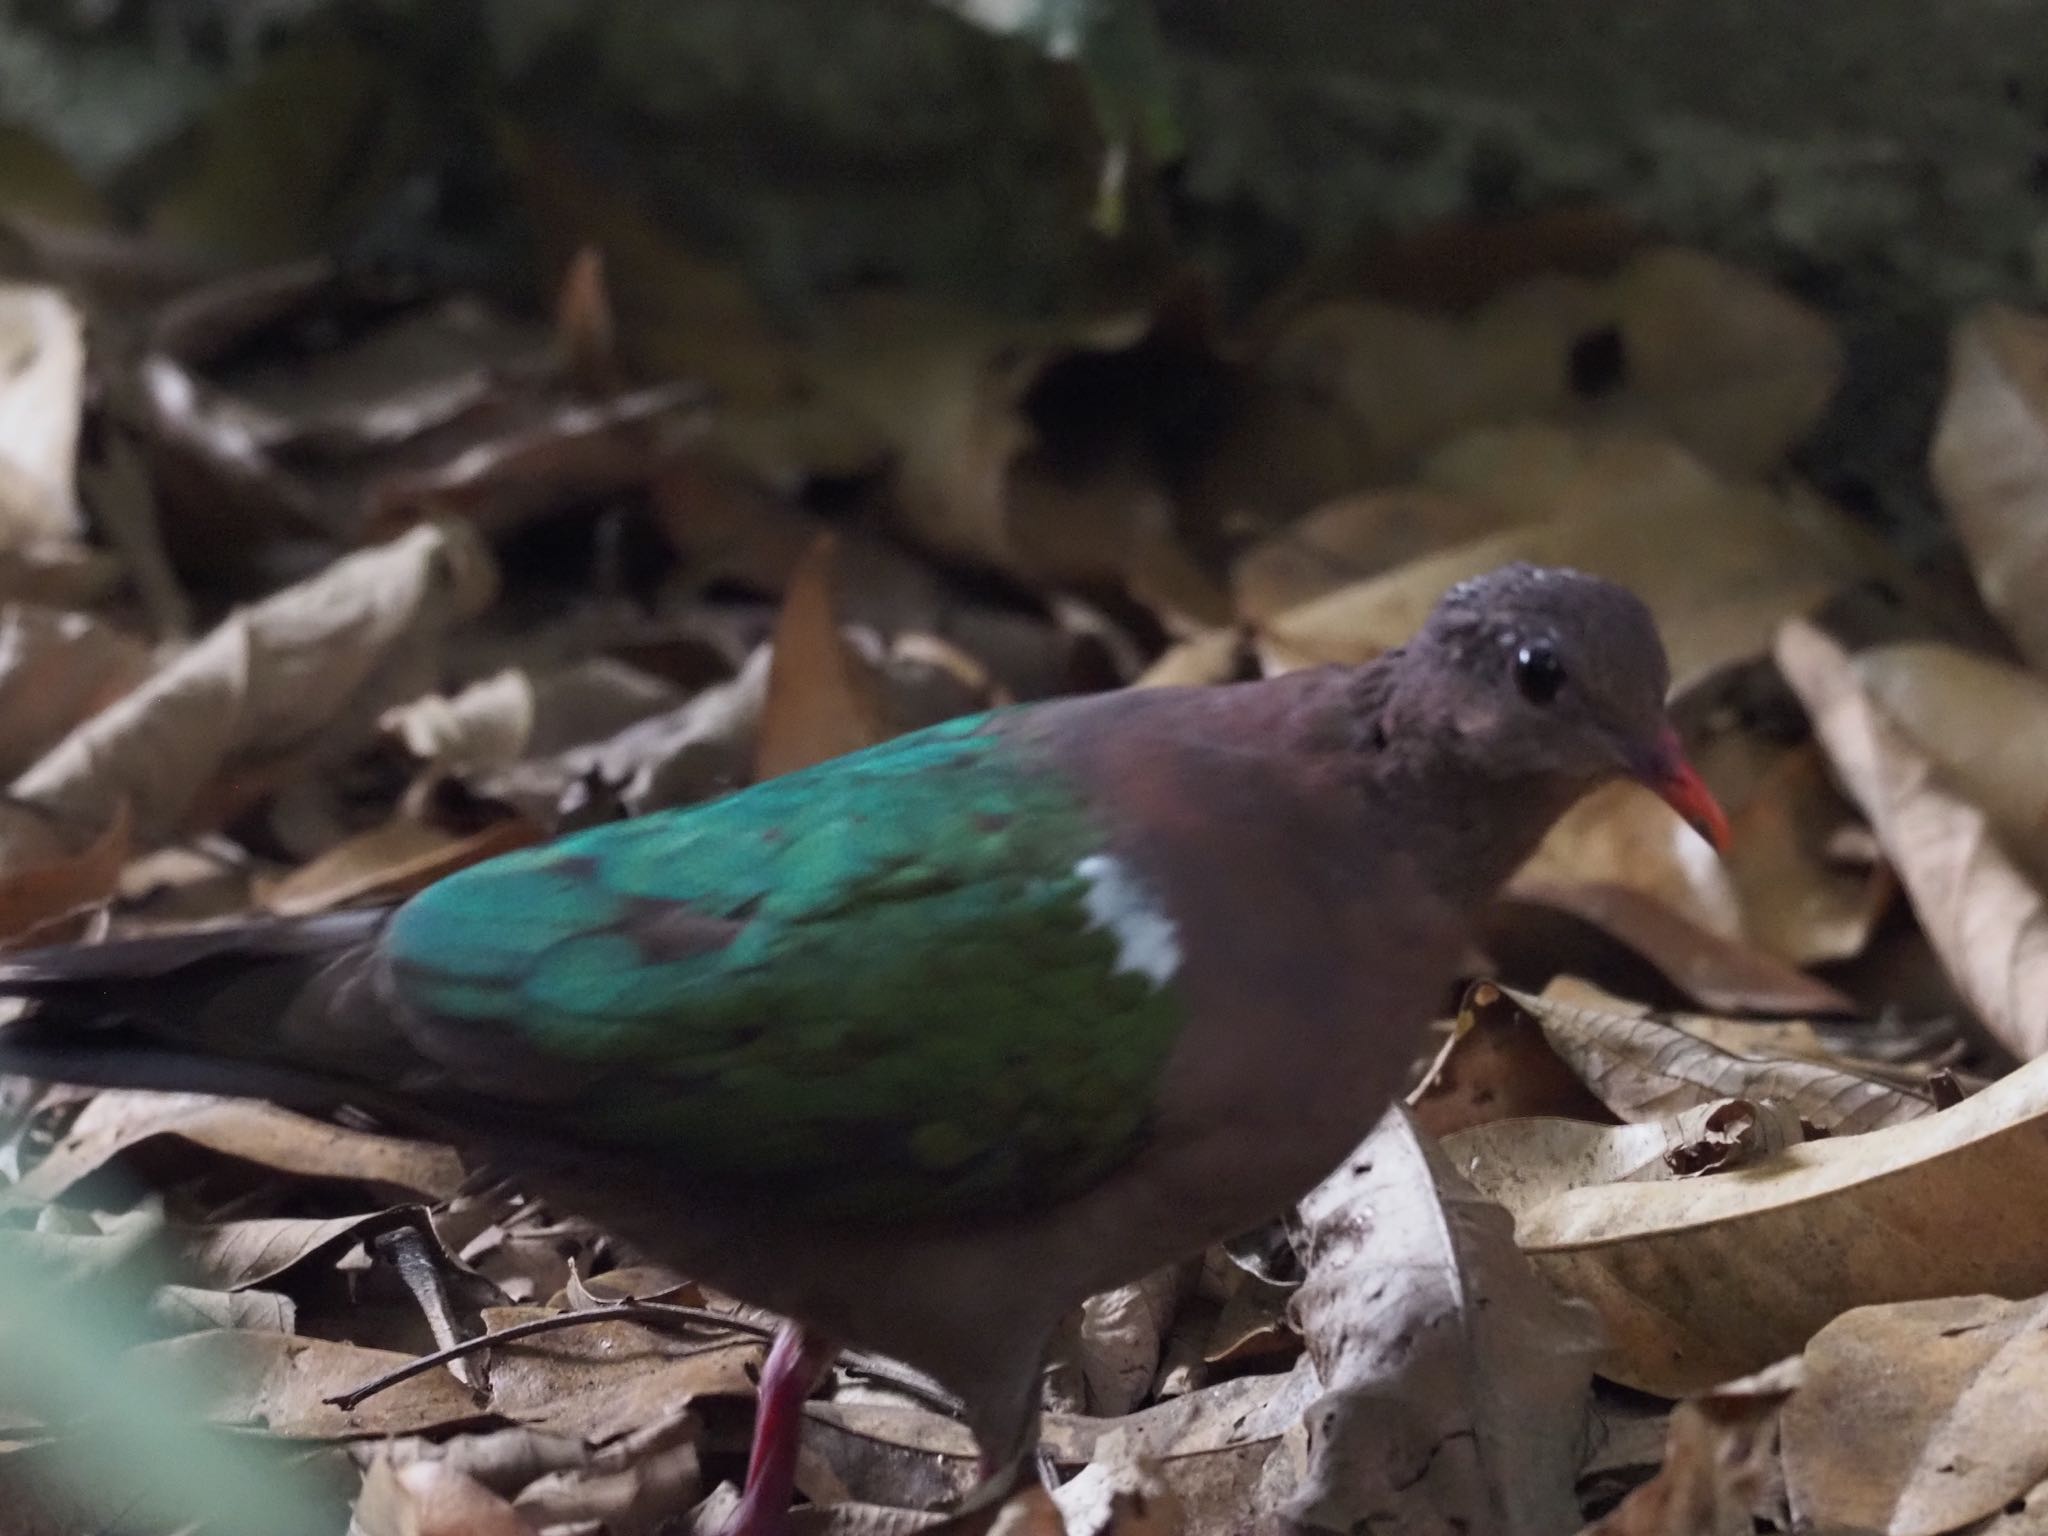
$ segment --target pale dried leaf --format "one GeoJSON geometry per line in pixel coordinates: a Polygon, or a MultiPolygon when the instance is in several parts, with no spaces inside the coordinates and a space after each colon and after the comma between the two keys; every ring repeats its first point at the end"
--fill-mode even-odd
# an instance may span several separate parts
{"type": "Polygon", "coordinates": [[[2048,1259],[2033,1223],[2019,1218],[2011,1194],[2048,1182],[2048,1063],[2035,1062],[1937,1114],[1865,1133],[1804,1142],[1760,1163],[1703,1180],[1611,1185],[1567,1191],[1532,1209],[1517,1226],[1517,1240],[1548,1280],[1599,1308],[1611,1339],[1601,1374],[1644,1390],[1679,1396],[1797,1351],[1830,1319],[1854,1306],[1980,1291],[2023,1296],[2048,1288],[2048,1259]]]}
{"type": "Polygon", "coordinates": [[[1083,1306],[1079,1330],[1081,1363],[1090,1411],[1104,1418],[1127,1414],[1149,1393],[1158,1365],[1163,1341],[1186,1285],[1183,1266],[1169,1266],[1130,1284],[1089,1298],[1083,1306]]]}
{"type": "Polygon", "coordinates": [[[78,724],[122,696],[149,674],[149,651],[140,641],[87,615],[14,602],[0,612],[0,776],[13,777],[78,724]]]}
{"type": "Polygon", "coordinates": [[[44,539],[75,538],[79,531],[75,465],[82,415],[86,357],[83,315],[59,289],[6,282],[0,285],[0,548],[16,548],[44,539]]]}
{"type": "Polygon", "coordinates": [[[1308,1276],[1293,1306],[1324,1394],[1305,1416],[1309,1437],[1307,1472],[1284,1511],[1292,1529],[1349,1531],[1373,1526],[1465,1529],[1534,1536],[1569,1526],[1594,1342],[1588,1312],[1551,1294],[1517,1251],[1507,1213],[1475,1196],[1398,1107],[1334,1174],[1301,1202],[1308,1276]]]}
{"type": "Polygon", "coordinates": [[[422,528],[385,546],[357,554],[229,619],[127,696],[82,725],[16,779],[12,793],[86,825],[105,826],[123,800],[131,804],[137,837],[159,842],[176,832],[208,785],[237,769],[313,750],[327,731],[352,741],[393,701],[416,695],[430,675],[439,638],[450,624],[481,609],[494,585],[490,555],[458,525],[422,528]]]}
{"type": "Polygon", "coordinates": [[[400,815],[373,829],[349,838],[283,879],[257,889],[260,906],[278,916],[306,916],[353,904],[399,900],[460,869],[542,841],[541,829],[523,817],[507,817],[463,836],[400,815]]]}
{"type": "Polygon", "coordinates": [[[1945,971],[1990,1031],[2014,1054],[2026,1060],[2048,1050],[2048,914],[2039,891],[2005,853],[1984,811],[1945,789],[1928,757],[1879,708],[1859,680],[1854,665],[1833,639],[1809,624],[1788,624],[1777,644],[1778,665],[1803,702],[1841,780],[1869,818],[1945,971]]]}
{"type": "Polygon", "coordinates": [[[1932,1536],[1980,1529],[1976,1522],[2009,1510],[2020,1530],[2030,1495],[2048,1475],[2048,1449],[2038,1431],[2036,1407],[2048,1385],[2048,1312],[2041,1297],[2007,1302],[1990,1296],[1961,1296],[1849,1311],[1820,1331],[1805,1351],[1805,1386],[1785,1411],[1783,1429],[1787,1490],[1794,1515],[1819,1530],[1875,1530],[1891,1536],[1932,1536]]]}
{"type": "Polygon", "coordinates": [[[1553,825],[1538,848],[1510,881],[1509,889],[1589,884],[1625,887],[1643,893],[1700,930],[1739,943],[1744,937],[1742,911],[1730,876],[1711,846],[1653,793],[1640,784],[1624,781],[1606,785],[1580,800],[1553,825]]]}
{"type": "Polygon", "coordinates": [[[2048,318],[1991,305],[1966,318],[1952,335],[1947,389],[1931,450],[1931,474],[1970,560],[1987,607],[2000,619],[2023,655],[2036,666],[2048,664],[2048,500],[2048,318]]]}
{"type": "Polygon", "coordinates": [[[449,773],[467,776],[505,768],[525,757],[550,755],[611,736],[635,723],[676,707],[681,701],[677,688],[609,658],[600,657],[536,674],[510,668],[474,684],[453,696],[429,695],[387,712],[379,726],[395,735],[415,758],[449,773]]]}

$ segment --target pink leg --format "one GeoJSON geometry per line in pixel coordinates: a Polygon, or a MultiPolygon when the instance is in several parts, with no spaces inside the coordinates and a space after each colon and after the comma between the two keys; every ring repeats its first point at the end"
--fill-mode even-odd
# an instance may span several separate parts
{"type": "Polygon", "coordinates": [[[784,1536],[794,1492],[804,1402],[826,1377],[839,1346],[789,1322],[778,1332],[764,1366],[758,1390],[756,1423],[743,1496],[722,1536],[784,1536]]]}

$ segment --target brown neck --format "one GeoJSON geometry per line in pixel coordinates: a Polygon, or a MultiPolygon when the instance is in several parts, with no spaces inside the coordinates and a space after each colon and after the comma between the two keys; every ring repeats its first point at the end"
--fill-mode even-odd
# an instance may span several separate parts
{"type": "Polygon", "coordinates": [[[1471,914],[1484,905],[1533,852],[1551,826],[1591,786],[1559,782],[1549,776],[1502,773],[1482,766],[1440,719],[1400,720],[1390,690],[1394,652],[1354,674],[1345,705],[1349,753],[1361,796],[1392,842],[1407,849],[1445,900],[1457,910],[1471,914]]]}

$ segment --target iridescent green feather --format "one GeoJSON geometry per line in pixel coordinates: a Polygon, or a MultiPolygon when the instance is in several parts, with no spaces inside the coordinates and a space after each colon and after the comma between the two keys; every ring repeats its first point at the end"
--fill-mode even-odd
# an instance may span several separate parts
{"type": "Polygon", "coordinates": [[[404,1001],[465,1031],[504,1029],[509,1046],[561,1060],[571,1081],[601,1069],[596,1087],[557,1108],[581,1135],[669,1158],[685,1174],[766,1186],[819,1215],[929,1217],[991,1212],[1051,1201],[1094,1182],[1135,1148],[1182,1014],[1178,998],[1143,975],[1116,971],[1118,940],[1089,921],[1078,862],[1103,850],[1106,838],[1065,783],[1014,753],[980,717],[951,723],[694,808],[611,825],[461,873],[421,894],[395,917],[385,941],[404,1001]],[[677,909],[738,925],[724,947],[667,959],[649,933],[677,909]]]}

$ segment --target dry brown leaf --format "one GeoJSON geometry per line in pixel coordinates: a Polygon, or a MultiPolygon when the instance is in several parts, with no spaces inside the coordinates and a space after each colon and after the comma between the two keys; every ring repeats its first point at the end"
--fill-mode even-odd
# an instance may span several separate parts
{"type": "Polygon", "coordinates": [[[1162,1346],[1185,1288],[1185,1267],[1171,1266],[1123,1287],[1093,1296],[1084,1303],[1079,1326],[1080,1365],[1087,1391],[1088,1411],[1104,1418],[1130,1413],[1149,1394],[1160,1360],[1162,1346]]]}
{"type": "Polygon", "coordinates": [[[1671,1416],[1662,1468],[1650,1482],[1631,1492],[1610,1514],[1586,1528],[1581,1536],[1753,1536],[1756,1510],[1765,1500],[1774,1471],[1774,1433],[1788,1405],[1801,1402],[1802,1363],[1791,1359],[1749,1378],[1730,1382],[1680,1404],[1671,1416]]]}
{"type": "Polygon", "coordinates": [[[1306,1412],[1308,1467],[1283,1510],[1287,1528],[1297,1530],[1462,1529],[1534,1536],[1568,1527],[1577,1512],[1572,1492],[1595,1343],[1588,1314],[1550,1294],[1515,1249],[1512,1223],[1505,1213],[1476,1197],[1402,1109],[1395,1108],[1336,1173],[1301,1202],[1308,1275],[1292,1307],[1324,1394],[1306,1412]]]}
{"type": "Polygon", "coordinates": [[[232,617],[124,698],[83,724],[14,781],[13,794],[86,826],[105,826],[125,800],[132,806],[136,836],[146,844],[165,840],[177,830],[207,788],[244,767],[310,753],[335,732],[353,743],[389,704],[425,691],[441,633],[488,602],[495,583],[489,554],[459,524],[418,529],[393,543],[352,556],[232,617]]]}
{"type": "Polygon", "coordinates": [[[364,1536],[536,1536],[537,1528],[497,1494],[446,1462],[421,1460],[398,1467],[379,1459],[369,1467],[355,1507],[353,1525],[364,1536]]]}
{"type": "Polygon", "coordinates": [[[1725,1098],[1697,1106],[1663,1120],[1609,1126],[1559,1118],[1508,1119],[1465,1130],[1444,1139],[1442,1153],[1479,1194],[1518,1216],[1565,1190],[1597,1185],[1692,1177],[1745,1166],[1804,1139],[1798,1115],[1783,1104],[1725,1098]]]}
{"type": "Polygon", "coordinates": [[[0,775],[12,778],[79,723],[114,702],[149,675],[150,653],[139,641],[84,614],[11,603],[0,614],[0,775]]]}
{"type": "Polygon", "coordinates": [[[1872,538],[1812,496],[1722,480],[1674,444],[1643,439],[1577,435],[1548,427],[1473,433],[1433,457],[1424,484],[1526,510],[1531,521],[1505,532],[1450,548],[1391,573],[1343,588],[1273,618],[1265,628],[1288,651],[1311,660],[1354,664],[1407,639],[1450,585],[1514,559],[1572,566],[1618,581],[1641,595],[1659,619],[1676,683],[1766,649],[1779,620],[1808,609],[1838,588],[1897,564],[1872,538]]]}
{"type": "Polygon", "coordinates": [[[1468,988],[1446,1042],[1407,1101],[1419,1127],[1440,1139],[1469,1128],[1505,1119],[1544,1116],[1612,1123],[1616,1115],[1592,1091],[1547,1038],[1541,1021],[1503,989],[1485,981],[1468,988]]]}
{"type": "Polygon", "coordinates": [[[20,938],[67,914],[103,903],[115,893],[130,852],[130,818],[123,802],[95,838],[83,849],[22,866],[14,856],[5,857],[5,872],[0,874],[0,942],[20,938]]]}
{"type": "Polygon", "coordinates": [[[206,1096],[113,1090],[96,1095],[61,1142],[12,1188],[16,1197],[49,1204],[118,1157],[140,1153],[163,1140],[184,1143],[222,1157],[243,1160],[302,1178],[351,1180],[411,1195],[447,1198],[463,1183],[464,1169],[454,1152],[433,1144],[351,1130],[250,1101],[214,1099],[206,1096]]]}
{"type": "Polygon", "coordinates": [[[1517,1226],[1517,1241],[1548,1280],[1596,1305],[1607,1325],[1611,1346],[1599,1369],[1621,1383],[1675,1397],[1798,1351],[1830,1319],[1854,1306],[1980,1291],[2023,1297],[2048,1287],[2048,1251],[2012,1192],[2034,1190],[2048,1179],[2048,1064],[2037,1061],[1936,1115],[1855,1135],[1805,1142],[1761,1163],[1703,1180],[1615,1185],[1566,1191],[1531,1210],[1517,1226]]]}
{"type": "Polygon", "coordinates": [[[1781,1102],[1814,1126],[1841,1135],[1917,1120],[1935,1112],[1932,1102],[1831,1059],[1786,1059],[1783,1034],[1770,1025],[1684,1014],[1654,1013],[1641,1006],[1595,993],[1596,1001],[1575,1002],[1558,995],[1535,996],[1482,983],[1474,987],[1466,1006],[1476,1026],[1453,1041],[1446,1058],[1455,1058],[1462,1038],[1475,1041],[1528,1040],[1511,1058],[1523,1062],[1536,1054],[1531,1032],[1602,1105],[1625,1122],[1658,1121],[1725,1098],[1781,1102]]]}
{"type": "Polygon", "coordinates": [[[1792,965],[1805,966],[1845,961],[1862,953],[1893,898],[1896,884],[1855,812],[1832,785],[1820,749],[1807,743],[1780,755],[1749,794],[1729,807],[1733,835],[1722,862],[1739,896],[1744,930],[1755,945],[1792,965]]]}
{"type": "Polygon", "coordinates": [[[817,539],[791,578],[774,633],[773,650],[754,758],[755,778],[769,778],[876,744],[891,734],[883,690],[872,666],[841,634],[833,591],[836,539],[827,533],[817,539]]]}
{"type": "Polygon", "coordinates": [[[154,1331],[167,1337],[219,1329],[244,1329],[260,1332],[289,1334],[296,1331],[297,1309],[292,1299],[280,1293],[262,1290],[225,1291],[179,1285],[164,1285],[151,1292],[147,1314],[154,1331]]]}
{"type": "Polygon", "coordinates": [[[2048,477],[2048,319],[2000,306],[1990,306],[1966,318],[1952,336],[1947,391],[1931,449],[1930,467],[1937,488],[1970,560],[1986,604],[2000,619],[2023,655],[2037,667],[2048,660],[2048,477]]]}
{"type": "Polygon", "coordinates": [[[75,538],[80,530],[74,470],[83,410],[86,353],[83,316],[60,289],[6,282],[0,285],[0,548],[16,548],[42,540],[75,538]]]}
{"type": "Polygon", "coordinates": [[[402,899],[455,871],[542,840],[542,830],[524,817],[509,817],[462,836],[400,815],[378,827],[349,839],[276,883],[257,889],[258,900],[264,909],[281,916],[307,916],[351,904],[402,899]]]}
{"type": "Polygon", "coordinates": [[[2048,1477],[2048,1448],[2039,1431],[2038,1405],[2048,1386],[2048,1314],[2040,1297],[2009,1302],[1988,1296],[1965,1296],[1851,1310],[1822,1329],[1806,1348],[1804,1387],[1785,1410],[1782,1425],[1786,1489],[1793,1514],[1807,1529],[1884,1532],[1888,1536],[1934,1536],[1981,1528],[1975,1523],[2004,1512],[2023,1515],[2037,1487],[2048,1477]]]}
{"type": "Polygon", "coordinates": [[[600,1527],[606,1536],[652,1536],[699,1499],[702,1481],[696,1446],[702,1427],[693,1413],[683,1408],[590,1451],[580,1465],[547,1471],[525,1485],[514,1498],[514,1509],[544,1531],[600,1527]]]}
{"type": "Polygon", "coordinates": [[[2039,891],[2005,854],[1985,812],[1944,788],[1927,756],[1874,703],[1845,652],[1820,630],[1804,623],[1787,625],[1776,646],[1779,667],[1804,703],[1840,777],[1870,820],[1945,971],[1988,1029],[2014,1054],[2027,1060],[2048,1050],[2048,914],[2039,891]]]}
{"type": "MultiPolygon", "coordinates": [[[[620,1320],[603,1320],[502,1345],[493,1350],[490,1406],[512,1420],[596,1440],[610,1440],[662,1419],[706,1396],[751,1396],[767,1348],[759,1337],[684,1338],[620,1320]]],[[[546,1314],[538,1308],[484,1308],[485,1327],[493,1330],[546,1314]]]]}
{"type": "Polygon", "coordinates": [[[1258,670],[1246,636],[1236,629],[1217,630],[1183,642],[1162,653],[1131,686],[1145,687],[1208,686],[1257,677],[1258,670]]]}

